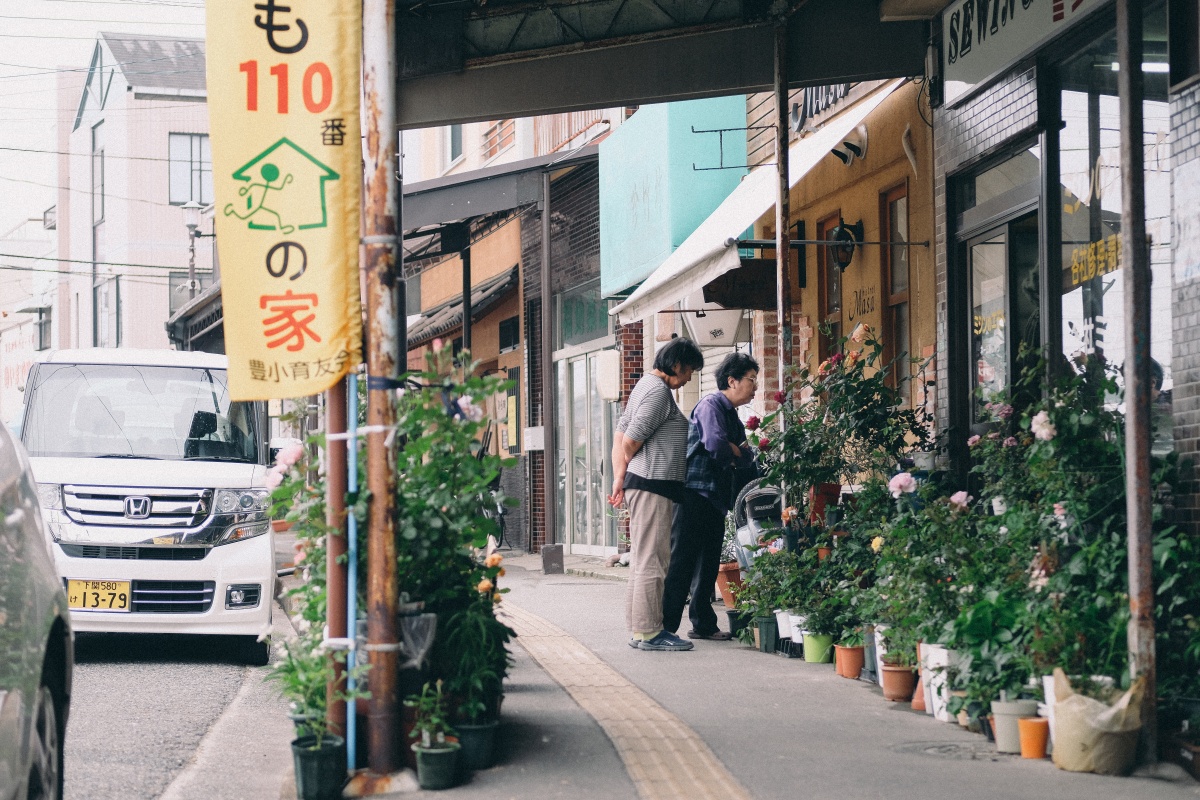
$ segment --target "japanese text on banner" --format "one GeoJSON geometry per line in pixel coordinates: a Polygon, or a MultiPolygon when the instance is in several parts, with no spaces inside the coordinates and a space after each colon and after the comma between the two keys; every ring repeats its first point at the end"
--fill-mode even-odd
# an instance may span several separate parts
{"type": "Polygon", "coordinates": [[[361,315],[359,302],[358,245],[362,171],[358,131],[361,46],[360,4],[307,0],[208,0],[206,57],[217,237],[230,394],[236,401],[304,396],[328,389],[361,359],[361,315]]]}

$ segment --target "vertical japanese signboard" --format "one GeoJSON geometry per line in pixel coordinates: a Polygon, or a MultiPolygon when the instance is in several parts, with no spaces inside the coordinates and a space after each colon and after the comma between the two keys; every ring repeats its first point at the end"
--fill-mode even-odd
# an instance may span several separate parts
{"type": "Polygon", "coordinates": [[[207,83],[226,350],[229,358],[229,389],[234,400],[255,400],[310,395],[327,389],[361,360],[358,248],[362,172],[360,138],[358,134],[361,48],[361,4],[323,0],[209,0],[207,6],[207,83]]]}

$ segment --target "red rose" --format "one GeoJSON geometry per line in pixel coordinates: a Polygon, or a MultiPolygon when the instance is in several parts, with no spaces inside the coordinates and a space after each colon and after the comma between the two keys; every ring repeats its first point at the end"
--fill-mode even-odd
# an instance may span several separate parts
{"type": "Polygon", "coordinates": [[[836,353],[831,356],[829,360],[831,364],[837,364],[843,359],[843,355],[840,353],[836,353]]]}
{"type": "Polygon", "coordinates": [[[760,427],[761,421],[757,416],[751,416],[746,420],[745,426],[748,430],[752,431],[756,430],[760,427]]]}
{"type": "Polygon", "coordinates": [[[769,439],[765,437],[761,437],[759,441],[759,449],[764,450],[768,448],[770,443],[769,439]]]}
{"type": "Polygon", "coordinates": [[[786,393],[782,391],[777,391],[773,393],[772,397],[775,403],[779,404],[783,404],[786,400],[786,393]]]}

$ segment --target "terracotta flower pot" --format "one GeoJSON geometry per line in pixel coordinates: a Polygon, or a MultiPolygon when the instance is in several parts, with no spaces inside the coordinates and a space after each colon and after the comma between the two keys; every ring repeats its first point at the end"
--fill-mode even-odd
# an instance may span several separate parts
{"type": "Polygon", "coordinates": [[[926,709],[923,682],[923,677],[919,675],[913,694],[911,704],[911,708],[916,711],[924,712],[926,709]]]}
{"type": "Polygon", "coordinates": [[[841,485],[834,483],[822,483],[810,489],[809,498],[810,502],[809,522],[824,522],[826,505],[837,506],[841,493],[841,485]]]}
{"type": "Polygon", "coordinates": [[[822,561],[829,557],[832,551],[831,547],[823,546],[817,548],[818,561],[822,561]]]}
{"type": "Polygon", "coordinates": [[[273,532],[284,532],[288,530],[292,527],[292,523],[287,520],[271,520],[271,527],[273,532]]]}
{"type": "Polygon", "coordinates": [[[741,576],[739,563],[735,562],[728,562],[720,565],[718,571],[716,579],[716,585],[727,609],[735,608],[734,588],[742,586],[744,582],[741,576]]]}
{"type": "Polygon", "coordinates": [[[911,666],[896,666],[885,664],[882,667],[882,688],[885,699],[895,702],[907,702],[912,698],[916,683],[916,675],[911,666]]]}
{"type": "Polygon", "coordinates": [[[865,661],[865,646],[848,646],[835,645],[836,670],[838,675],[849,679],[856,680],[860,677],[865,661]]]}

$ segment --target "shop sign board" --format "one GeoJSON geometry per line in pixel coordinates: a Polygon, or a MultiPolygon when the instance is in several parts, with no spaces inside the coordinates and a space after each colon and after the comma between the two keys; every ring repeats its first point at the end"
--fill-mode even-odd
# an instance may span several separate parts
{"type": "Polygon", "coordinates": [[[272,0],[210,0],[207,19],[207,75],[218,247],[222,266],[222,292],[230,394],[234,400],[260,400],[311,395],[331,387],[361,360],[362,328],[359,295],[358,253],[362,168],[359,126],[361,4],[332,2],[281,5],[272,0]]]}
{"type": "Polygon", "coordinates": [[[944,96],[947,103],[951,103],[1038,49],[1042,44],[1059,35],[1104,5],[1104,0],[956,0],[947,7],[942,16],[942,41],[944,96]]]}

